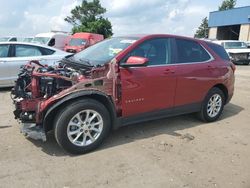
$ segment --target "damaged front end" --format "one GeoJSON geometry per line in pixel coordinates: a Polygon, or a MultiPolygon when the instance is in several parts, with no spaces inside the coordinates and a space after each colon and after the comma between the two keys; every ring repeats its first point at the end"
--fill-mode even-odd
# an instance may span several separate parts
{"type": "Polygon", "coordinates": [[[114,83],[116,79],[115,67],[115,63],[108,63],[102,66],[96,67],[86,64],[71,62],[66,59],[56,67],[49,67],[41,65],[38,61],[32,61],[26,65],[21,67],[15,86],[11,92],[13,101],[15,105],[14,116],[21,122],[21,132],[25,135],[34,139],[46,141],[46,134],[44,126],[44,118],[51,106],[55,104],[63,98],[73,93],[87,91],[100,91],[113,98],[115,96],[114,83]]]}

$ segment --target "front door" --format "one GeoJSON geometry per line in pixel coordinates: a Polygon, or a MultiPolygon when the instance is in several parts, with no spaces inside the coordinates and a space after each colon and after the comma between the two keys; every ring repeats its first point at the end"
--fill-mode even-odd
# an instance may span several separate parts
{"type": "Polygon", "coordinates": [[[125,62],[127,58],[131,56],[135,56],[144,57],[149,59],[148,65],[144,67],[140,67],[120,68],[122,91],[122,116],[125,117],[141,114],[147,112],[155,111],[173,107],[174,103],[174,99],[176,83],[175,70],[175,66],[170,64],[172,60],[171,45],[171,38],[159,38],[157,39],[153,39],[146,41],[139,45],[126,56],[123,61],[125,62]]]}

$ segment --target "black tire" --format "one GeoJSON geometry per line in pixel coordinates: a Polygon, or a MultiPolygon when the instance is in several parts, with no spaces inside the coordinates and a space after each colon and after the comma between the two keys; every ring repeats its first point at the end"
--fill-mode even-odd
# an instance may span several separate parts
{"type": "Polygon", "coordinates": [[[217,120],[220,116],[224,108],[225,100],[225,96],[223,92],[219,88],[215,87],[209,91],[202,104],[202,106],[201,110],[198,115],[201,120],[205,122],[213,122],[217,120]],[[218,111],[214,117],[211,117],[208,112],[208,107],[210,99],[215,95],[219,95],[220,96],[222,101],[221,102],[221,107],[219,111],[218,111]]]}
{"type": "MultiPolygon", "coordinates": [[[[91,151],[97,148],[103,141],[110,131],[111,125],[109,112],[103,104],[95,100],[86,98],[81,100],[75,101],[69,104],[57,114],[54,125],[54,131],[55,137],[57,142],[63,149],[72,154],[83,154],[91,151]],[[67,132],[68,130],[69,123],[75,115],[85,110],[93,110],[93,111],[98,113],[102,119],[103,124],[102,125],[102,131],[100,131],[98,138],[92,143],[88,145],[84,146],[79,146],[75,144],[73,144],[69,137],[67,132]]],[[[82,135],[87,135],[84,133],[82,133],[82,135]]],[[[89,132],[91,132],[90,129],[89,132]]]]}
{"type": "Polygon", "coordinates": [[[243,65],[249,65],[249,62],[244,62],[243,65]]]}

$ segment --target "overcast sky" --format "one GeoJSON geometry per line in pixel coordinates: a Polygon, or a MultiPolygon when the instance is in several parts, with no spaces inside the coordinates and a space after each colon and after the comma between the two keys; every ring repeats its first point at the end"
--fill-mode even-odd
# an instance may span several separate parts
{"type": "MultiPolygon", "coordinates": [[[[192,36],[199,25],[203,17],[208,16],[210,11],[217,10],[222,1],[223,0],[212,0],[208,1],[194,0],[101,0],[101,4],[107,9],[106,17],[108,17],[113,26],[113,31],[115,35],[131,34],[136,33],[168,33],[192,36]]],[[[72,27],[64,21],[65,17],[70,14],[70,10],[82,1],[76,0],[0,0],[0,36],[8,35],[27,36],[32,36],[38,33],[45,32],[52,30],[57,30],[70,31],[72,27]]],[[[237,7],[250,5],[250,0],[237,0],[237,7]]]]}

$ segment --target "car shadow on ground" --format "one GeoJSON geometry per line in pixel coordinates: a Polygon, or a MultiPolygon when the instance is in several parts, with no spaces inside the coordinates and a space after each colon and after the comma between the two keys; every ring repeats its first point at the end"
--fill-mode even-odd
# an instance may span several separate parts
{"type": "MultiPolygon", "coordinates": [[[[204,123],[197,119],[194,114],[190,114],[186,115],[178,116],[170,118],[151,121],[144,123],[136,124],[124,127],[112,132],[104,142],[98,149],[92,152],[96,152],[113,147],[114,147],[133,142],[137,140],[153,137],[158,135],[162,135],[166,134],[174,136],[181,136],[178,131],[198,126],[204,125],[204,123]]],[[[43,152],[49,155],[56,156],[74,156],[76,155],[71,155],[66,152],[60,148],[56,141],[52,132],[48,134],[47,141],[43,142],[30,139],[29,140],[37,146],[41,148],[43,152]]],[[[244,108],[234,104],[230,103],[225,106],[224,111],[219,121],[227,119],[240,113],[244,108]]]]}

